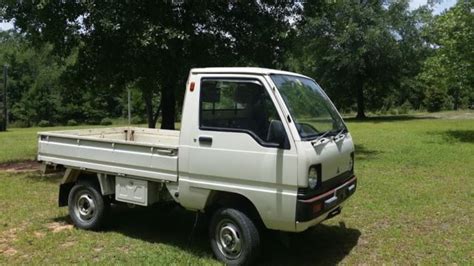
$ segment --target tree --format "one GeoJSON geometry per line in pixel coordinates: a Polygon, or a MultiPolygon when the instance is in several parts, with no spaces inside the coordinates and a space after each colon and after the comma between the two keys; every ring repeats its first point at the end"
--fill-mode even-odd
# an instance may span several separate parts
{"type": "Polygon", "coordinates": [[[8,105],[10,121],[26,126],[30,126],[38,123],[42,120],[48,120],[51,124],[64,123],[71,119],[81,122],[97,123],[103,118],[109,116],[115,117],[121,113],[121,108],[116,108],[119,99],[105,90],[89,90],[85,89],[79,90],[74,86],[68,86],[69,73],[65,74],[65,70],[76,62],[76,55],[74,51],[70,57],[62,59],[53,53],[53,47],[50,43],[33,47],[24,36],[13,31],[0,32],[0,65],[9,64],[9,73],[8,105]]]}
{"type": "Polygon", "coordinates": [[[21,120],[28,126],[38,122],[43,119],[52,120],[57,118],[56,110],[58,105],[57,96],[55,92],[61,70],[54,58],[50,56],[51,46],[46,45],[37,49],[32,49],[23,41],[22,36],[12,31],[0,33],[0,62],[3,64],[8,64],[10,69],[9,74],[8,105],[10,121],[21,120]]]}
{"type": "Polygon", "coordinates": [[[424,92],[421,87],[422,85],[417,78],[427,57],[431,55],[433,50],[429,42],[429,37],[426,31],[433,19],[432,10],[433,5],[424,5],[415,10],[409,10],[409,6],[407,1],[396,1],[391,4],[388,13],[391,27],[396,34],[396,38],[400,52],[401,58],[399,62],[399,76],[396,83],[395,90],[391,91],[389,96],[383,100],[385,110],[389,109],[392,105],[400,106],[406,104],[416,109],[420,109],[424,98],[424,92]]]}
{"type": "Polygon", "coordinates": [[[73,85],[91,88],[99,87],[118,93],[133,83],[141,90],[145,104],[149,127],[154,127],[160,110],[162,114],[162,128],[173,128],[176,115],[176,103],[182,102],[186,74],[189,68],[197,66],[227,66],[236,64],[257,65],[270,67],[278,65],[284,52],[285,40],[290,30],[288,18],[296,9],[294,5],[282,2],[266,1],[207,1],[203,2],[185,1],[176,4],[172,1],[147,1],[143,2],[131,1],[22,1],[9,0],[0,6],[5,12],[5,18],[9,19],[14,18],[17,27],[36,43],[52,42],[58,55],[67,56],[75,47],[79,48],[77,63],[67,71],[72,75],[73,85]],[[161,97],[159,101],[153,100],[157,96],[161,97]],[[158,106],[154,106],[153,102],[159,102],[158,106]]]}
{"type": "Polygon", "coordinates": [[[289,63],[292,68],[316,78],[329,93],[334,96],[335,101],[347,106],[352,104],[353,97],[357,105],[357,118],[365,118],[366,100],[369,95],[388,95],[396,85],[401,74],[400,69],[401,54],[399,42],[404,36],[399,34],[392,25],[391,16],[408,8],[407,0],[401,4],[385,3],[381,1],[364,1],[327,1],[307,2],[304,8],[304,15],[302,20],[299,24],[296,45],[290,58],[289,63]]]}
{"type": "Polygon", "coordinates": [[[418,77],[424,85],[427,92],[426,104],[431,111],[437,111],[447,104],[452,102],[452,108],[456,110],[462,104],[466,105],[474,103],[474,17],[473,13],[474,7],[474,2],[470,1],[458,1],[454,7],[438,16],[430,26],[431,43],[435,48],[434,54],[425,61],[423,66],[423,70],[418,77]],[[439,95],[444,95],[444,104],[440,104],[439,95]],[[429,97],[434,94],[437,97],[429,97]]]}

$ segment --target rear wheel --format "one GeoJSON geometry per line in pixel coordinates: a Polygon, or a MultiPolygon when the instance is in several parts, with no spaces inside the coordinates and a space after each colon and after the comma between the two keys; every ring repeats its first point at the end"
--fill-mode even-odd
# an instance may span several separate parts
{"type": "Polygon", "coordinates": [[[245,265],[252,264],[259,255],[260,247],[260,234],[254,222],[245,214],[239,210],[228,208],[224,208],[216,211],[211,220],[209,234],[210,234],[211,246],[214,253],[218,259],[229,265],[245,265]]]}
{"type": "Polygon", "coordinates": [[[110,205],[107,199],[103,197],[98,186],[92,182],[88,181],[79,181],[71,190],[69,194],[68,200],[69,214],[73,222],[78,228],[90,230],[98,230],[102,225],[106,215],[106,213],[110,205]]]}

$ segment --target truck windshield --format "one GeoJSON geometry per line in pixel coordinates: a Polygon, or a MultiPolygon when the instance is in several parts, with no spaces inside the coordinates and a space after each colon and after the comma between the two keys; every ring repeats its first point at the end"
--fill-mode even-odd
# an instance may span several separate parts
{"type": "Polygon", "coordinates": [[[324,134],[327,135],[336,134],[346,129],[341,117],[334,107],[330,100],[317,83],[310,79],[289,75],[274,74],[270,76],[277,87],[291,114],[301,138],[304,140],[312,140],[324,134]]]}

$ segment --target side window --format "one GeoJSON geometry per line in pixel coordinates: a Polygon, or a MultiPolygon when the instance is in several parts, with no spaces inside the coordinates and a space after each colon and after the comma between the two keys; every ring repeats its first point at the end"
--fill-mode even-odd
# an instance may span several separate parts
{"type": "Polygon", "coordinates": [[[228,131],[240,131],[245,132],[251,135],[261,143],[271,143],[278,142],[276,138],[283,136],[287,137],[276,109],[269,95],[261,83],[256,80],[211,79],[203,79],[201,82],[200,107],[200,125],[201,129],[228,131]]]}

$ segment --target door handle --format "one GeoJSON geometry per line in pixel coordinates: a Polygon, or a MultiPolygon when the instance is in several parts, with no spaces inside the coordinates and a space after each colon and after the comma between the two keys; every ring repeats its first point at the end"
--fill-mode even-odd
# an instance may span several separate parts
{"type": "Polygon", "coordinates": [[[201,136],[199,137],[199,141],[202,145],[203,144],[211,145],[212,143],[212,137],[208,136],[201,136]]]}

